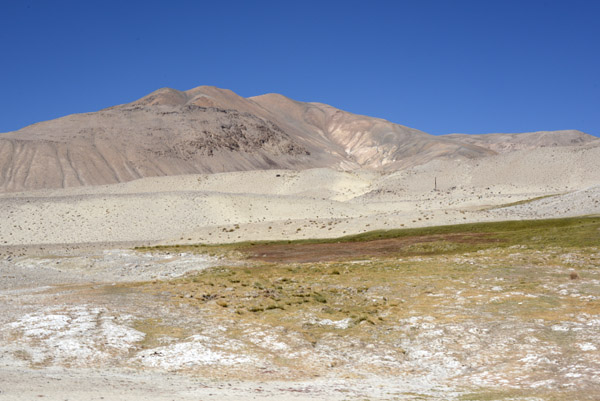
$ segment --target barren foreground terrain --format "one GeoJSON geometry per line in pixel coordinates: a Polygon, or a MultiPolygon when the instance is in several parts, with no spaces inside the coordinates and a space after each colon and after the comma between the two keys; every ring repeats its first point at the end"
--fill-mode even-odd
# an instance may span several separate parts
{"type": "Polygon", "coordinates": [[[597,145],[516,151],[477,159],[439,160],[391,173],[358,170],[343,172],[330,169],[256,171],[146,178],[119,184],[0,194],[0,399],[97,400],[308,399],[598,399],[600,392],[600,223],[600,149],[597,145]]]}
{"type": "Polygon", "coordinates": [[[11,257],[0,262],[3,288],[0,293],[4,307],[0,320],[0,397],[22,401],[38,397],[57,399],[420,399],[596,399],[600,389],[600,345],[598,334],[600,327],[600,218],[582,218],[468,225],[368,233],[343,240],[204,246],[171,246],[102,251],[91,249],[11,257]]]}

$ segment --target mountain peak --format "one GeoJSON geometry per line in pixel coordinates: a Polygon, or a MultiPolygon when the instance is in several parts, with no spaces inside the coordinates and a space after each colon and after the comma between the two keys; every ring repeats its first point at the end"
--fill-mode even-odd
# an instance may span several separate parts
{"type": "Polygon", "coordinates": [[[186,93],[171,88],[165,87],[166,88],[161,88],[149,94],[132,103],[137,105],[158,106],[177,106],[182,105],[186,103],[188,99],[186,93]]]}

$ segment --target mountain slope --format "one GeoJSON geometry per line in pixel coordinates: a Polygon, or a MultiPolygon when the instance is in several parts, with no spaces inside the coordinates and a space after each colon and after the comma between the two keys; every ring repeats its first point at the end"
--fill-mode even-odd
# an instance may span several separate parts
{"type": "MultiPolygon", "coordinates": [[[[436,137],[417,130],[380,119],[352,114],[324,104],[298,102],[281,95],[269,94],[245,99],[231,91],[202,85],[186,92],[167,88],[160,89],[136,101],[91,113],[77,114],[35,124],[13,132],[0,135],[0,191],[14,191],[118,183],[143,177],[267,169],[302,169],[318,167],[331,167],[341,169],[367,168],[393,170],[423,163],[438,158],[476,158],[494,154],[512,147],[520,149],[523,142],[536,143],[534,139],[551,135],[531,134],[525,142],[518,136],[467,136],[455,135],[436,137]]],[[[581,133],[567,138],[585,142],[588,136],[581,133]]],[[[555,134],[555,138],[563,138],[562,134],[555,134]]]]}
{"type": "Polygon", "coordinates": [[[449,139],[432,136],[421,131],[380,119],[349,113],[321,103],[309,103],[297,102],[276,93],[249,98],[277,115],[282,115],[293,121],[298,128],[307,133],[316,133],[341,149],[347,158],[366,168],[382,168],[391,170],[425,162],[437,157],[445,156],[454,157],[460,156],[469,157],[479,157],[495,153],[477,146],[449,139]]]}
{"type": "Polygon", "coordinates": [[[314,165],[328,166],[335,161],[310,156],[310,151],[287,134],[273,122],[248,113],[229,108],[200,107],[186,101],[177,103],[185,94],[170,90],[161,90],[136,102],[91,113],[73,115],[32,125],[21,130],[0,136],[0,188],[6,191],[104,184],[128,181],[139,177],[274,168],[306,168],[314,165]]]}
{"type": "Polygon", "coordinates": [[[499,153],[512,152],[510,151],[532,149],[542,147],[569,146],[589,143],[597,139],[578,130],[560,130],[558,131],[544,131],[510,134],[505,133],[483,134],[478,135],[466,134],[453,134],[442,136],[489,149],[499,153]]]}

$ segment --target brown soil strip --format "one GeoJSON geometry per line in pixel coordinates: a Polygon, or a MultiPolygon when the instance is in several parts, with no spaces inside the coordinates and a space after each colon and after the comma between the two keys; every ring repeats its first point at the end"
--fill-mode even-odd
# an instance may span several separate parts
{"type": "Polygon", "coordinates": [[[248,255],[249,259],[280,263],[302,263],[344,260],[368,257],[383,257],[401,254],[414,255],[420,252],[405,250],[409,246],[423,243],[444,242],[467,244],[473,245],[500,242],[495,238],[491,238],[489,233],[457,233],[451,234],[408,237],[385,239],[361,242],[349,242],[302,244],[273,244],[257,245],[251,248],[248,255]]]}

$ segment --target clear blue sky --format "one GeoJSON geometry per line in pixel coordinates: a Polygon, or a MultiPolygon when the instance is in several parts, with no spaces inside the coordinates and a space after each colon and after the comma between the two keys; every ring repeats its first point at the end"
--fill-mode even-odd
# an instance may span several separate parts
{"type": "Polygon", "coordinates": [[[129,102],[163,86],[184,90],[205,84],[226,88],[246,97],[273,91],[298,100],[323,102],[356,113],[379,117],[433,134],[507,132],[565,129],[577,129],[600,136],[600,1],[477,0],[473,1],[222,1],[48,1],[2,0],[0,9],[0,132],[10,131],[43,120],[129,102]]]}

